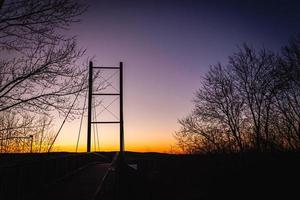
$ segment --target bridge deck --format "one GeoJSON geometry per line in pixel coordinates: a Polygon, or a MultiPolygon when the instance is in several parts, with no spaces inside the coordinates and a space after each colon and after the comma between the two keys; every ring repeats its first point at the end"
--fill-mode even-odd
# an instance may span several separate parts
{"type": "Polygon", "coordinates": [[[91,163],[73,174],[65,178],[50,186],[46,189],[40,192],[40,194],[35,199],[51,200],[56,199],[61,199],[84,200],[91,200],[95,196],[97,189],[101,183],[110,166],[110,163],[91,163]]]}

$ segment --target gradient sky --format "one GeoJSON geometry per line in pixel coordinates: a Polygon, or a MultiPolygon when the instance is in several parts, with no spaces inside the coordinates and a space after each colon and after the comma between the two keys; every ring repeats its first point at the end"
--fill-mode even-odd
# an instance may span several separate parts
{"type": "MultiPolygon", "coordinates": [[[[90,9],[82,17],[82,21],[71,28],[70,33],[78,36],[79,46],[87,49],[86,57],[94,57],[95,65],[117,65],[120,61],[124,61],[124,91],[125,140],[126,150],[139,151],[167,151],[176,144],[172,135],[179,127],[176,121],[188,114],[193,106],[192,100],[194,93],[200,86],[201,78],[207,72],[209,65],[219,62],[226,63],[228,56],[237,50],[237,46],[245,42],[255,47],[263,47],[278,51],[282,45],[286,44],[289,38],[300,33],[300,4],[295,1],[221,1],[211,0],[207,1],[177,0],[139,0],[134,1],[114,0],[89,0],[90,9]]],[[[61,150],[65,149],[74,150],[80,121],[76,120],[71,123],[67,124],[59,138],[57,143],[61,150]]],[[[100,127],[101,150],[109,150],[116,149],[118,145],[118,131],[105,127],[100,127]]],[[[85,151],[86,133],[85,128],[80,143],[85,151]]]]}

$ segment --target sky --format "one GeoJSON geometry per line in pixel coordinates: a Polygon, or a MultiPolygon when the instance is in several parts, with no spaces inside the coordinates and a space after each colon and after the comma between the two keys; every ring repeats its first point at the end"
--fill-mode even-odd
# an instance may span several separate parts
{"type": "MultiPolygon", "coordinates": [[[[300,33],[300,2],[294,1],[258,1],[253,0],[237,1],[220,1],[212,0],[206,1],[180,0],[137,0],[133,1],[113,0],[87,0],[89,7],[88,11],[82,16],[80,22],[72,26],[68,33],[77,36],[79,44],[82,48],[86,48],[86,57],[93,58],[94,65],[101,66],[117,66],[120,61],[124,62],[124,112],[125,134],[125,150],[130,151],[150,151],[169,152],[177,146],[173,134],[180,128],[177,121],[190,113],[193,108],[192,100],[195,92],[201,85],[201,79],[208,70],[209,66],[219,62],[226,63],[229,56],[238,50],[238,46],[245,42],[255,48],[266,48],[278,52],[281,46],[285,45],[291,37],[300,33]]],[[[57,150],[65,150],[74,151],[78,133],[79,119],[68,123],[59,136],[56,146],[57,150]]],[[[98,126],[99,132],[100,150],[106,151],[117,150],[119,145],[118,126],[98,126]]],[[[86,121],[84,120],[80,141],[80,150],[85,151],[86,141],[86,121]]],[[[112,105],[111,110],[117,109],[118,102],[112,105]]],[[[101,114],[96,117],[102,119],[101,114]]],[[[58,123],[64,119],[57,119],[58,123]]]]}

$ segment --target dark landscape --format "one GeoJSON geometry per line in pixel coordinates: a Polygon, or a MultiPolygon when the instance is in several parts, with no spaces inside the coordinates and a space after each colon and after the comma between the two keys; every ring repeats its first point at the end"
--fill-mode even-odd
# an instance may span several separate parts
{"type": "MultiPolygon", "coordinates": [[[[121,170],[121,177],[126,177],[119,183],[119,187],[127,189],[123,193],[123,199],[185,199],[189,200],[200,199],[208,200],[223,199],[293,199],[298,196],[298,184],[300,176],[300,155],[296,152],[288,152],[266,153],[259,154],[255,153],[198,155],[175,155],[156,153],[144,153],[126,152],[125,157],[126,162],[130,166],[137,165],[137,170],[130,169],[125,168],[121,170]]],[[[22,199],[20,195],[31,199],[39,192],[47,189],[47,184],[51,185],[59,184],[74,176],[73,172],[84,166],[93,162],[111,162],[115,152],[101,152],[100,155],[88,156],[84,153],[77,154],[69,153],[35,154],[19,154],[1,155],[1,174],[0,184],[1,194],[8,195],[3,199],[22,199]],[[81,157],[81,161],[74,159],[61,159],[58,157],[63,157],[67,158],[69,156],[81,157]],[[60,173],[56,178],[52,177],[55,169],[60,173]],[[51,159],[56,161],[56,165],[51,165],[51,159]],[[90,157],[87,161],[86,157],[90,157]],[[40,166],[44,163],[44,167],[40,166]],[[45,180],[49,180],[48,184],[45,180]]],[[[106,199],[112,199],[109,193],[112,189],[107,186],[106,199]]],[[[111,181],[109,177],[106,182],[107,185],[111,181]]]]}

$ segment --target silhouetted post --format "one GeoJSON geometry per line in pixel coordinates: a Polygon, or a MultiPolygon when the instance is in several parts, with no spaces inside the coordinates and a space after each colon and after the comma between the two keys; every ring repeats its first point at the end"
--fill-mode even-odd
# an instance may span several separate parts
{"type": "Polygon", "coordinates": [[[124,129],[123,112],[123,62],[120,62],[120,150],[121,156],[122,156],[124,149],[124,129]]]}
{"type": "Polygon", "coordinates": [[[4,0],[0,0],[0,9],[1,9],[4,2],[4,0]]]}
{"type": "Polygon", "coordinates": [[[30,142],[30,153],[32,153],[33,141],[33,135],[31,135],[29,136],[31,141],[30,142]]]}
{"type": "Polygon", "coordinates": [[[93,82],[93,64],[90,60],[89,65],[89,71],[88,88],[88,112],[87,135],[87,152],[90,152],[91,150],[91,128],[92,110],[92,100],[93,82]]]}

